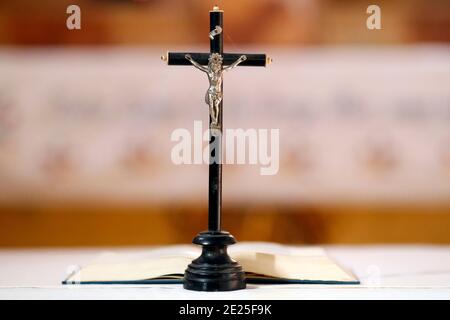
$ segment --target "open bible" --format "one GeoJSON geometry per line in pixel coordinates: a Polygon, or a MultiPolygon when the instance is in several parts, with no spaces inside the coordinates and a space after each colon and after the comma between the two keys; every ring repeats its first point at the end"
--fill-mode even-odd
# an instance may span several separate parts
{"type": "MultiPolygon", "coordinates": [[[[358,280],[350,272],[346,271],[329,258],[324,249],[317,247],[299,247],[287,246],[270,243],[261,243],[243,242],[230,247],[228,251],[232,258],[239,261],[246,273],[247,283],[259,283],[282,284],[294,283],[313,284],[359,284],[358,280]]],[[[77,270],[66,279],[62,284],[158,284],[181,283],[185,269],[189,263],[200,255],[200,249],[193,245],[179,245],[128,253],[103,253],[92,263],[77,270]]]]}

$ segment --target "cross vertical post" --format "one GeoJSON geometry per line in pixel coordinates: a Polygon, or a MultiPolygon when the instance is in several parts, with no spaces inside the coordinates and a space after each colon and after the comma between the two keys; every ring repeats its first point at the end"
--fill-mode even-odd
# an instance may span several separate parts
{"type": "Polygon", "coordinates": [[[215,6],[210,12],[210,53],[178,52],[169,52],[161,58],[169,65],[184,66],[192,66],[207,74],[209,82],[209,87],[205,97],[205,101],[209,108],[209,140],[210,144],[209,165],[208,214],[208,230],[200,233],[193,239],[193,243],[202,246],[202,254],[188,265],[184,275],[183,286],[187,290],[208,291],[226,291],[243,289],[246,287],[245,274],[239,263],[230,258],[227,252],[227,247],[237,242],[232,235],[221,228],[222,193],[222,142],[223,120],[223,73],[238,66],[255,66],[264,67],[270,63],[271,59],[264,54],[240,54],[223,52],[223,11],[215,6]]]}
{"type": "MultiPolygon", "coordinates": [[[[218,122],[219,126],[218,130],[214,130],[211,128],[212,118],[209,119],[210,135],[210,146],[214,144],[215,148],[210,155],[209,168],[209,186],[208,190],[209,194],[208,201],[208,231],[221,231],[221,225],[222,193],[222,140],[223,118],[223,99],[219,106],[219,113],[218,122]],[[213,161],[215,158],[220,160],[219,162],[213,161]],[[217,158],[215,153],[218,153],[217,158]]],[[[210,41],[210,53],[217,53],[223,56],[223,11],[213,9],[210,13],[210,35],[217,28],[222,31],[217,35],[212,37],[210,41]]],[[[223,81],[220,86],[223,93],[223,81]]]]}

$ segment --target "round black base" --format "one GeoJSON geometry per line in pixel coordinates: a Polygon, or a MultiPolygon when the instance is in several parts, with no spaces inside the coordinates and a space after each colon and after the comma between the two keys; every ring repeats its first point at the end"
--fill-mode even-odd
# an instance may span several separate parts
{"type": "Polygon", "coordinates": [[[236,243],[234,237],[227,232],[222,231],[220,232],[203,232],[197,235],[192,242],[195,244],[202,245],[202,253],[200,257],[194,260],[189,265],[185,272],[183,285],[185,289],[199,291],[229,291],[243,289],[246,287],[245,274],[240,265],[235,261],[230,258],[227,252],[227,246],[236,243]]]}

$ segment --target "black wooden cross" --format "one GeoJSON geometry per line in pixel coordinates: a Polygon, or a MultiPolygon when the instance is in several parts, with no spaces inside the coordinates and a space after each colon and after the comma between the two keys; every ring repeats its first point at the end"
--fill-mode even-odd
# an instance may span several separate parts
{"type": "MultiPolygon", "coordinates": [[[[235,243],[234,238],[228,233],[221,230],[222,177],[222,166],[221,161],[212,161],[212,159],[222,159],[222,151],[221,140],[223,124],[223,104],[220,100],[217,124],[213,126],[213,120],[210,113],[210,147],[215,140],[214,148],[210,156],[209,173],[208,231],[200,233],[192,242],[203,246],[202,256],[192,262],[186,271],[184,281],[184,287],[191,290],[212,291],[233,290],[245,288],[245,278],[241,267],[227,256],[226,246],[235,243]],[[218,156],[213,152],[218,152],[218,156]]],[[[238,64],[241,66],[255,66],[264,67],[270,63],[271,59],[264,54],[247,54],[223,53],[223,11],[216,6],[210,12],[210,53],[176,52],[169,52],[161,58],[169,65],[183,66],[192,66],[192,62],[186,58],[190,57],[201,66],[207,66],[211,55],[216,54],[222,55],[224,69],[231,65],[244,55],[246,59],[238,64]]],[[[220,88],[223,89],[223,81],[220,88]]]]}

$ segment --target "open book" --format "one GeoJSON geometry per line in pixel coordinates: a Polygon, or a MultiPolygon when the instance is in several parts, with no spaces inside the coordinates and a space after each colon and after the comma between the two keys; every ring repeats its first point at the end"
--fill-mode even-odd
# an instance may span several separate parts
{"type": "MultiPolygon", "coordinates": [[[[270,243],[243,242],[229,247],[228,251],[231,257],[241,264],[246,273],[247,283],[269,283],[274,284],[293,283],[316,284],[359,284],[358,280],[350,273],[344,270],[328,257],[323,249],[318,247],[299,247],[287,246],[270,243]]],[[[179,245],[141,251],[132,254],[104,253],[92,263],[81,268],[68,277],[63,283],[68,284],[158,284],[181,283],[185,269],[189,263],[200,255],[200,247],[192,245],[179,245]]]]}

